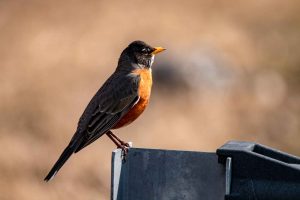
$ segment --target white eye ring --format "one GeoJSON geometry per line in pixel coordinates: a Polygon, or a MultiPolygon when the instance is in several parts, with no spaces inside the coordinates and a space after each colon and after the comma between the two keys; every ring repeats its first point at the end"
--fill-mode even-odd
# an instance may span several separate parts
{"type": "Polygon", "coordinates": [[[140,51],[145,52],[147,52],[147,50],[148,49],[144,48],[140,51]]]}

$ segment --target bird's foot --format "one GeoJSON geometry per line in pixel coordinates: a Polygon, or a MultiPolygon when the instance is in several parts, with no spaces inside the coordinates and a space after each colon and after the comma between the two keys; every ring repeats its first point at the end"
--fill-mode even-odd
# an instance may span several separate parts
{"type": "Polygon", "coordinates": [[[126,161],[126,157],[128,153],[129,147],[130,149],[133,145],[132,146],[132,142],[130,142],[126,143],[122,141],[120,147],[121,145],[122,152],[122,156],[124,163],[126,161]]]}
{"type": "Polygon", "coordinates": [[[118,148],[122,149],[122,155],[121,153],[122,159],[123,160],[121,161],[126,162],[126,157],[128,153],[128,151],[130,147],[128,143],[124,144],[121,144],[118,148]]]}
{"type": "Polygon", "coordinates": [[[132,142],[128,142],[127,144],[129,148],[133,147],[133,143],[132,142]]]}
{"type": "Polygon", "coordinates": [[[127,147],[128,148],[132,147],[132,142],[128,142],[128,143],[123,141],[119,141],[121,145],[127,147]]]}

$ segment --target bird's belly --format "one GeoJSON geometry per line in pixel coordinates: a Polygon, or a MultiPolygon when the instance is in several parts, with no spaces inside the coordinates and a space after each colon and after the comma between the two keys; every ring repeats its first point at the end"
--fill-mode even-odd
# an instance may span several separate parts
{"type": "Polygon", "coordinates": [[[140,99],[137,104],[135,104],[133,108],[127,113],[123,116],[121,120],[115,125],[113,129],[117,129],[118,128],[123,127],[129,124],[139,117],[142,114],[149,102],[149,99],[140,99]]]}
{"type": "Polygon", "coordinates": [[[139,89],[138,93],[139,97],[139,101],[133,106],[129,112],[124,115],[121,119],[112,129],[116,129],[125,126],[129,124],[139,117],[148,105],[151,92],[152,84],[152,78],[151,69],[139,69],[133,72],[139,74],[141,79],[139,85],[139,89]]]}

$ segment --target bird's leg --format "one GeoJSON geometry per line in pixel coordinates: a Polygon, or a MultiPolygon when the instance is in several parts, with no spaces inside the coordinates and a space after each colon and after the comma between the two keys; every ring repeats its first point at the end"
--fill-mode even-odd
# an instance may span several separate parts
{"type": "Polygon", "coordinates": [[[122,141],[118,138],[110,131],[109,130],[106,134],[115,144],[117,147],[118,148],[122,149],[124,159],[126,155],[127,155],[128,151],[129,144],[128,146],[124,144],[126,143],[122,141]]]}
{"type": "Polygon", "coordinates": [[[114,143],[117,147],[118,148],[122,148],[122,145],[119,143],[118,142],[110,133],[112,133],[110,131],[105,134],[114,142],[114,143]]]}
{"type": "Polygon", "coordinates": [[[108,131],[107,134],[109,134],[115,139],[122,145],[128,147],[130,147],[130,145],[122,140],[110,131],[108,131]]]}

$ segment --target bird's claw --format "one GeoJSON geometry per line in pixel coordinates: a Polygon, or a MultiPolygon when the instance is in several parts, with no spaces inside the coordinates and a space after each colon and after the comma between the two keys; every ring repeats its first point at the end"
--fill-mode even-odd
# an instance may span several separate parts
{"type": "Polygon", "coordinates": [[[124,146],[128,148],[132,147],[132,142],[127,142],[129,143],[122,141],[120,141],[121,146],[124,146]]]}
{"type": "Polygon", "coordinates": [[[130,149],[130,145],[127,143],[123,144],[120,144],[122,145],[118,148],[122,149],[122,154],[121,154],[123,162],[127,161],[126,160],[126,157],[128,153],[129,147],[130,149]]]}

